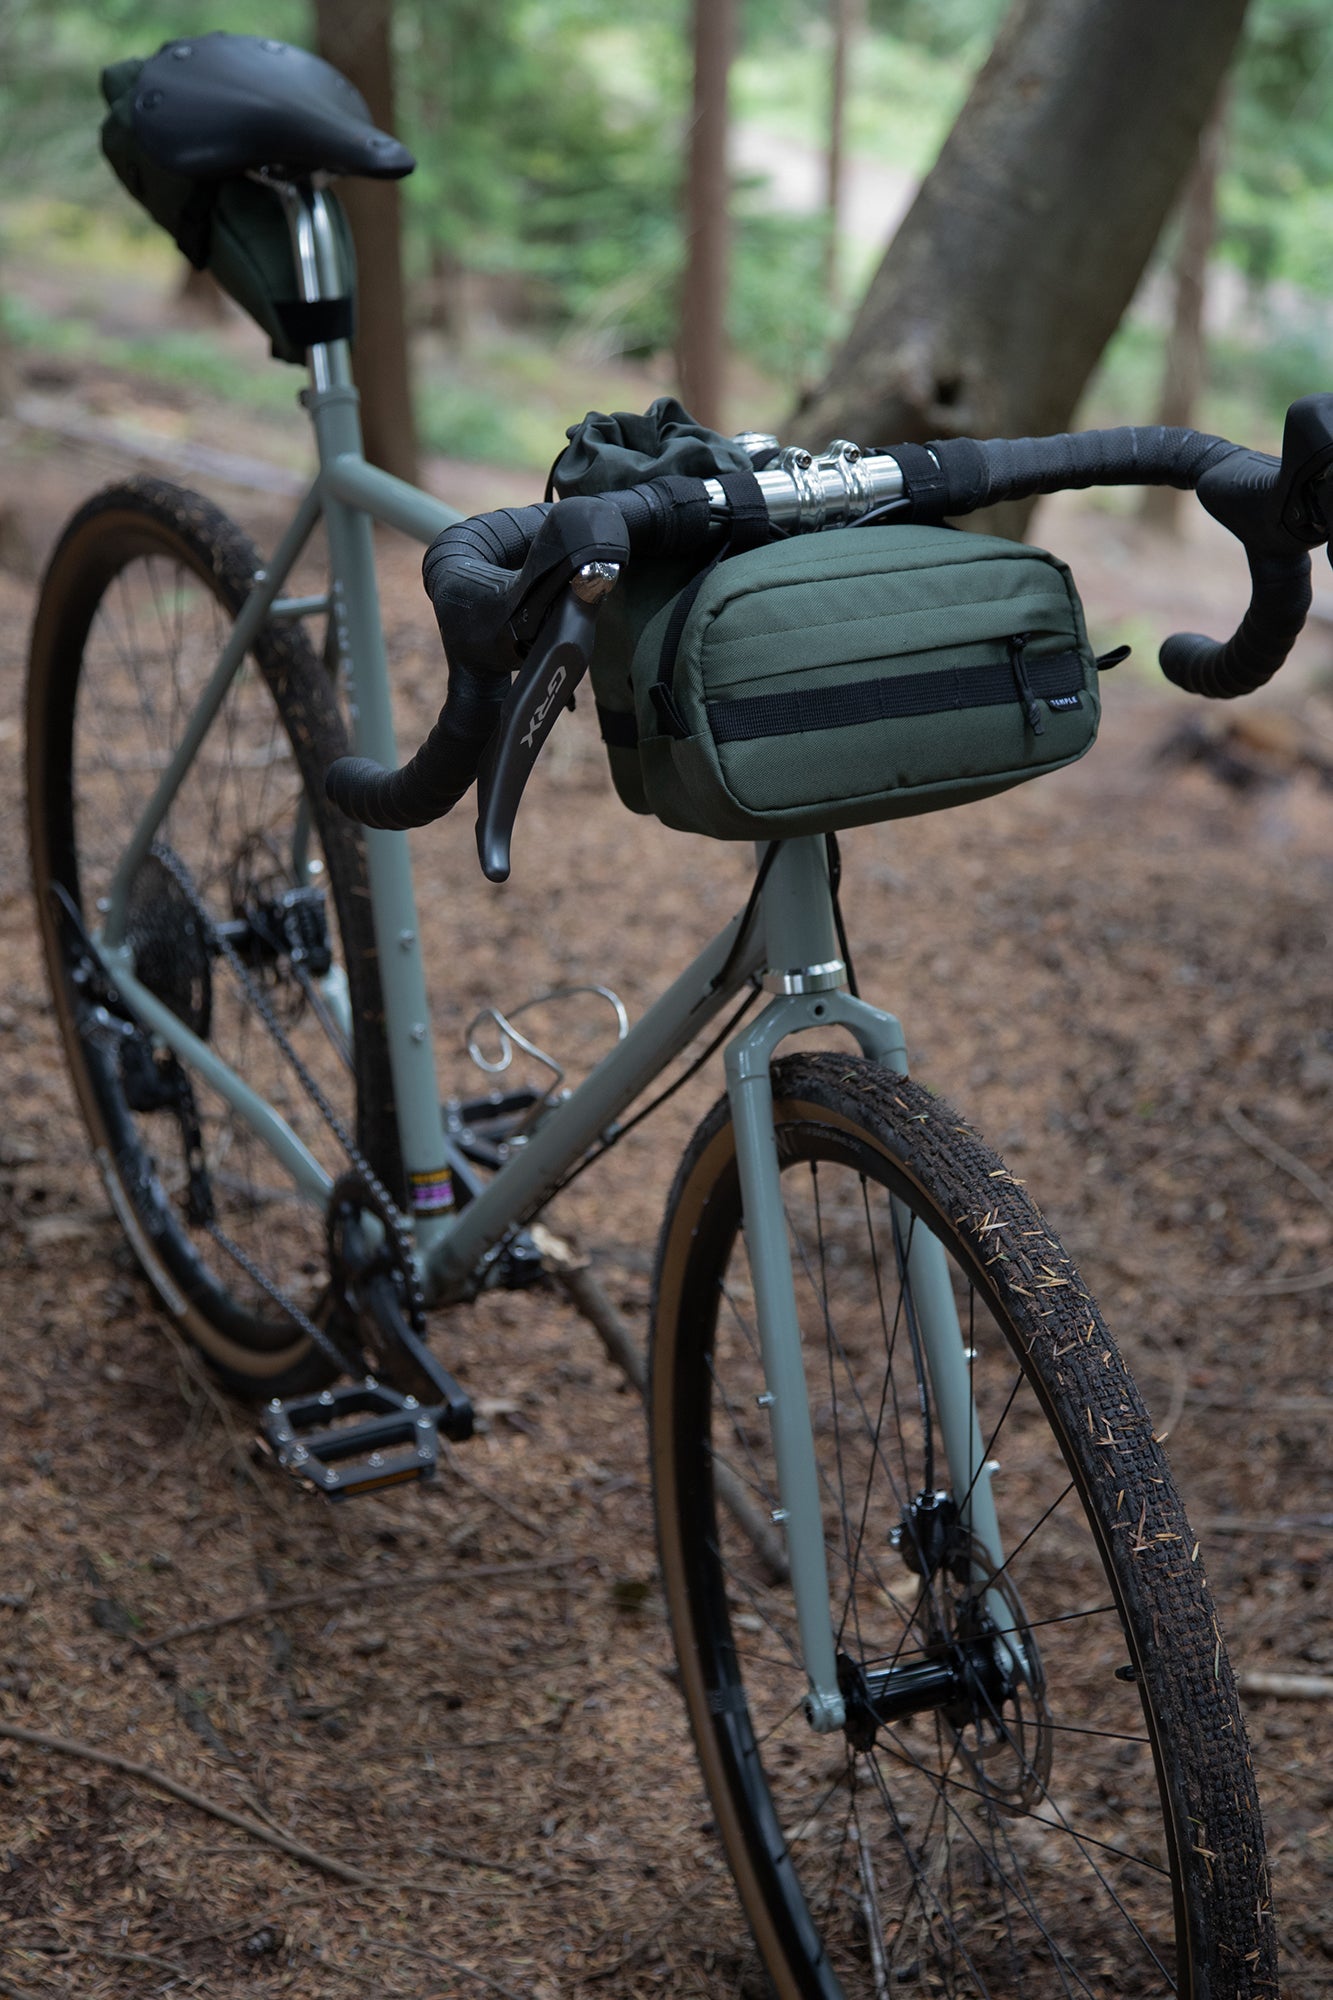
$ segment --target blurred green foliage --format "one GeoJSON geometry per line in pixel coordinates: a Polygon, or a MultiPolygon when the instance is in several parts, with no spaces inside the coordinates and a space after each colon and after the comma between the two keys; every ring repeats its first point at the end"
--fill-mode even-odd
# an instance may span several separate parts
{"type": "MultiPolygon", "coordinates": [[[[670,356],[682,259],[680,192],[690,92],[687,0],[661,0],[638,10],[619,0],[395,0],[398,127],[421,163],[405,186],[408,265],[415,317],[456,349],[467,332],[494,346],[498,328],[558,352],[550,368],[670,356]]],[[[1224,400],[1269,397],[1329,372],[1328,271],[1333,258],[1333,9],[1328,0],[1252,0],[1244,47],[1229,90],[1227,160],[1220,196],[1219,248],[1255,290],[1286,285],[1280,310],[1254,306],[1250,333],[1216,345],[1215,389],[1224,400]]],[[[310,0],[0,0],[0,150],[9,208],[26,194],[86,206],[141,237],[151,230],[114,184],[96,149],[102,64],[211,27],[312,40],[310,0]]],[[[1007,0],[865,0],[867,31],[856,52],[848,112],[848,147],[906,176],[926,172],[1004,15],[1007,0]]],[[[843,320],[823,295],[823,218],[782,209],[758,174],[737,186],[730,322],[734,347],[761,377],[782,385],[778,408],[819,371],[843,320]]],[[[826,142],[830,10],[826,0],[746,0],[733,95],[737,119],[812,157],[826,142]]],[[[422,384],[426,427],[462,448],[514,456],[523,428],[502,403],[481,411],[439,378],[422,384]]],[[[1151,401],[1155,329],[1126,329],[1102,374],[1102,393],[1151,401]]]]}

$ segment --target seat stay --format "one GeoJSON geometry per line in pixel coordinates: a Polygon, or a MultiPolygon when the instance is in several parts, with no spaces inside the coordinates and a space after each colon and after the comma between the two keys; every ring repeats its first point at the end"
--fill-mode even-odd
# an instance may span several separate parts
{"type": "Polygon", "coordinates": [[[312,533],[322,511],[320,483],[317,479],[303,498],[269,566],[256,574],[255,585],[239,612],[208,681],[185,724],[172,755],[122,855],[111,882],[103,935],[108,949],[120,946],[126,935],[130,889],[195,758],[220,709],[248,651],[312,533]]]}

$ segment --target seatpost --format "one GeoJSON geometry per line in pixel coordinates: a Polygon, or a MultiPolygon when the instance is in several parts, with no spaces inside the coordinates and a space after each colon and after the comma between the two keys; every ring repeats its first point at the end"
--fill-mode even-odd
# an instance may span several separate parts
{"type": "MultiPolygon", "coordinates": [[[[296,183],[266,178],[266,183],[274,188],[281,199],[291,238],[301,303],[312,304],[344,297],[352,287],[352,277],[346,266],[341,242],[333,221],[331,199],[319,179],[296,183]]],[[[351,384],[350,351],[346,340],[312,345],[309,350],[309,366],[312,386],[316,391],[351,384]]]]}

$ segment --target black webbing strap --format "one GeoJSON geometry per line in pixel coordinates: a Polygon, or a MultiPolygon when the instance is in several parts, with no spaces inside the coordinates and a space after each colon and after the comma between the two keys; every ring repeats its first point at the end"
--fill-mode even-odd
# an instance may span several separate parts
{"type": "Polygon", "coordinates": [[[763,494],[754,471],[747,468],[720,473],[717,478],[729,505],[730,522],[727,540],[719,560],[764,544],[772,538],[772,526],[763,494]]]}
{"type": "MultiPolygon", "coordinates": [[[[870,722],[1015,703],[1015,681],[1008,660],[995,664],[875,678],[836,686],[712,701],[707,704],[710,731],[715,742],[728,743],[862,725],[870,722]]],[[[1035,695],[1065,710],[1077,706],[1085,685],[1083,656],[1073,651],[1027,661],[1026,673],[1035,695]]]]}
{"type": "Polygon", "coordinates": [[[295,300],[274,302],[273,308],[285,335],[293,346],[304,349],[317,345],[353,338],[355,331],[355,311],[353,297],[343,297],[312,302],[295,300]]]}
{"type": "Polygon", "coordinates": [[[920,523],[936,522],[943,519],[947,502],[947,483],[939,464],[930,450],[919,444],[895,444],[891,451],[902,472],[913,521],[920,523]]]}
{"type": "Polygon", "coordinates": [[[689,733],[674,697],[673,686],[675,660],[686,621],[706,578],[719,563],[730,557],[769,542],[774,531],[759,483],[752,469],[740,469],[715,475],[729,504],[730,524],[727,540],[716,556],[678,593],[665,633],[650,698],[664,732],[679,740],[689,733]]]}
{"type": "Polygon", "coordinates": [[[595,706],[601,738],[610,749],[636,749],[639,741],[635,715],[632,711],[608,709],[598,702],[595,706]]]}

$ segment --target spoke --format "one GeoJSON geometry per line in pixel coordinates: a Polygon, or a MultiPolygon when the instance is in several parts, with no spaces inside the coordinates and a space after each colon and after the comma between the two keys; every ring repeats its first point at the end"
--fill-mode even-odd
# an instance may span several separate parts
{"type": "MultiPolygon", "coordinates": [[[[998,1854],[993,1847],[989,1854],[973,1827],[944,1789],[955,1758],[951,1756],[944,1770],[938,1776],[917,1759],[909,1757],[906,1761],[931,1783],[937,1786],[937,1797],[946,1812],[986,1861],[990,1863],[998,1878],[1003,1878],[1015,1901],[1028,1917],[1043,1942],[1056,1957],[1058,1970],[1067,1995],[1071,1990],[1064,1976],[1063,1965],[1068,1963],[1066,1956],[1046,1928],[1029,1898],[1022,1893],[1017,1882],[1008,1880],[999,1862],[998,1854]]],[[[886,1803],[892,1808],[887,1786],[872,1753],[870,1760],[877,1784],[880,1788],[886,1803]]],[[[1095,2000],[1095,1996],[1074,1967],[1069,1966],[1083,1991],[1095,2000]]],[[[980,1798],[992,1809],[994,1802],[983,1793],[977,1792],[973,1796],[980,1798]]],[[[1014,1855],[1006,1833],[1005,1842],[1016,1867],[1020,1865],[1014,1855]]],[[[969,1960],[969,1967],[976,1976],[980,1976],[969,1960]]],[[[969,1787],[958,1785],[956,1789],[971,1791],[969,1787]]],[[[990,1993],[991,1989],[987,1984],[985,1992],[990,1993]]],[[[908,1855],[910,1865],[913,1858],[908,1855]]]]}

